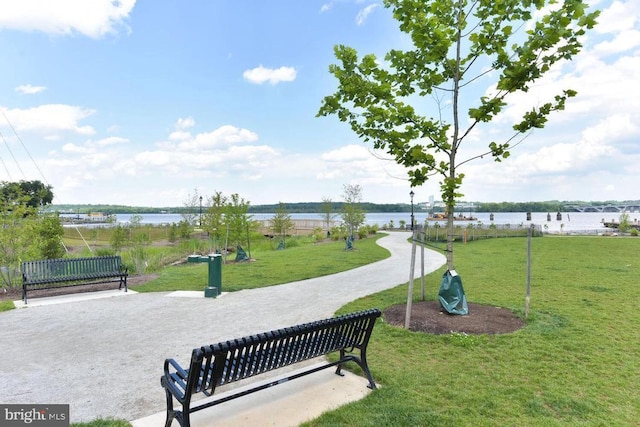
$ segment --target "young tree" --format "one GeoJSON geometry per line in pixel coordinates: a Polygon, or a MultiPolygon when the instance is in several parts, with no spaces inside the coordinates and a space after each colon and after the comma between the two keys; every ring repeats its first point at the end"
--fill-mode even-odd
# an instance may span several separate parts
{"type": "Polygon", "coordinates": [[[391,8],[401,30],[410,36],[413,48],[407,51],[390,50],[382,63],[370,54],[359,59],[355,49],[341,45],[334,48],[335,54],[341,65],[330,65],[330,71],[338,80],[338,92],[324,98],[318,116],[335,114],[366,142],[372,143],[374,148],[386,150],[399,164],[408,168],[411,186],[419,186],[434,175],[439,176],[442,196],[448,211],[447,256],[448,269],[453,269],[453,214],[456,201],[461,197],[460,189],[464,176],[458,169],[467,162],[487,156],[498,162],[509,157],[513,141],[534,128],[543,128],[552,112],[564,109],[567,98],[575,96],[575,91],[567,89],[542,102],[537,96],[531,97],[530,109],[513,126],[513,132],[502,141],[487,141],[487,147],[459,158],[463,145],[477,128],[491,121],[508,106],[510,95],[528,92],[534,83],[560,61],[569,60],[581,50],[581,36],[594,26],[598,12],[586,13],[587,5],[580,0],[553,1],[507,0],[384,0],[385,7],[391,8]],[[430,111],[421,111],[425,104],[425,96],[435,100],[435,108],[430,111]],[[474,90],[486,93],[473,105],[474,90]],[[450,101],[446,109],[441,106],[450,101]]]}
{"type": "Polygon", "coordinates": [[[127,233],[124,227],[119,224],[113,227],[110,239],[110,244],[116,253],[120,252],[126,243],[127,239],[127,233]]]}
{"type": "Polygon", "coordinates": [[[199,213],[201,200],[201,197],[196,189],[193,194],[188,194],[186,199],[182,202],[185,208],[185,212],[181,213],[182,219],[192,226],[198,225],[199,213]]]}
{"type": "Polygon", "coordinates": [[[135,214],[130,217],[130,218],[128,222],[129,227],[134,228],[140,227],[142,223],[143,217],[139,214],[135,214]]]}
{"type": "Polygon", "coordinates": [[[284,203],[279,202],[278,206],[274,215],[269,222],[271,223],[270,227],[274,233],[281,235],[284,239],[288,230],[292,229],[294,225],[290,215],[287,212],[284,203]]]}
{"type": "Polygon", "coordinates": [[[216,191],[206,202],[207,208],[202,220],[202,228],[208,232],[209,236],[213,238],[218,245],[223,241],[226,234],[225,215],[224,217],[227,202],[227,198],[222,192],[216,191]]]}
{"type": "Polygon", "coordinates": [[[619,222],[618,227],[619,231],[624,233],[628,231],[631,226],[631,222],[630,217],[628,212],[623,212],[619,217],[619,222]]]}
{"type": "Polygon", "coordinates": [[[358,185],[347,184],[343,186],[343,194],[344,204],[341,216],[347,228],[347,236],[352,238],[360,225],[363,224],[366,218],[366,213],[360,205],[362,201],[362,188],[358,185]]]}
{"type": "Polygon", "coordinates": [[[234,247],[247,240],[247,234],[249,229],[251,216],[247,214],[250,203],[242,198],[236,193],[233,193],[230,197],[226,205],[225,214],[225,221],[228,227],[229,233],[229,241],[234,247]]]}
{"type": "Polygon", "coordinates": [[[35,229],[38,239],[42,258],[51,259],[62,258],[66,252],[62,242],[62,237],[64,234],[64,230],[58,214],[55,215],[47,215],[39,219],[35,229]]]}
{"type": "Polygon", "coordinates": [[[20,276],[19,273],[19,265],[21,260],[34,259],[41,259],[40,249],[38,245],[34,244],[38,237],[36,232],[38,219],[34,208],[30,208],[23,202],[3,201],[0,205],[0,268],[3,272],[0,276],[5,285],[10,287],[15,285],[20,276]]]}
{"type": "Polygon", "coordinates": [[[333,202],[331,198],[327,197],[322,197],[321,211],[323,219],[326,225],[326,229],[330,231],[331,223],[336,216],[333,209],[333,202]]]}

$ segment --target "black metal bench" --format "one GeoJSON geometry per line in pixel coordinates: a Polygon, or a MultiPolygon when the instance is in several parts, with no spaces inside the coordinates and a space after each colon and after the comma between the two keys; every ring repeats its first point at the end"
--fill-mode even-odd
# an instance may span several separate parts
{"type": "Polygon", "coordinates": [[[26,305],[28,290],[39,290],[112,282],[119,282],[119,289],[123,289],[127,292],[127,283],[128,269],[122,263],[120,256],[102,256],[98,257],[51,259],[21,262],[21,270],[23,282],[23,299],[26,305]]]}
{"type": "Polygon", "coordinates": [[[375,390],[376,386],[368,367],[366,357],[366,349],[376,320],[382,313],[377,309],[368,310],[263,333],[193,349],[189,369],[184,369],[173,359],[166,359],[161,383],[166,392],[167,406],[167,415],[165,427],[170,427],[174,418],[184,427],[189,427],[191,413],[324,369],[337,365],[336,374],[340,375],[343,364],[349,361],[355,362],[365,374],[369,382],[368,387],[375,390]],[[301,372],[200,404],[191,407],[192,396],[201,393],[211,397],[215,392],[217,387],[252,377],[256,375],[328,354],[339,351],[339,360],[335,362],[328,362],[301,372]],[[174,397],[181,406],[181,410],[174,409],[174,397]]]}

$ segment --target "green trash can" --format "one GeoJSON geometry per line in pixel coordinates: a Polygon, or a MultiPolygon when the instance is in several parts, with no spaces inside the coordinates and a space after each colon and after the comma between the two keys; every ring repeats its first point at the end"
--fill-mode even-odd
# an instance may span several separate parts
{"type": "Polygon", "coordinates": [[[208,263],[208,280],[207,285],[204,290],[205,292],[205,297],[210,297],[215,298],[222,293],[222,281],[221,276],[222,254],[210,254],[205,256],[197,255],[189,255],[186,262],[195,263],[208,263]]]}
{"type": "Polygon", "coordinates": [[[452,314],[464,315],[468,314],[468,307],[465,293],[462,284],[461,278],[455,270],[447,270],[443,276],[438,295],[441,306],[449,313],[452,314]]]}

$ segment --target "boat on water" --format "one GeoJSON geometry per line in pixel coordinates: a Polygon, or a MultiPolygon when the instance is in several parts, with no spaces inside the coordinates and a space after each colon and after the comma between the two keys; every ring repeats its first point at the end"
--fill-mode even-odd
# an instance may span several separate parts
{"type": "Polygon", "coordinates": [[[80,214],[66,215],[61,215],[60,217],[62,224],[71,224],[75,225],[84,224],[105,224],[116,221],[117,217],[112,214],[104,214],[100,212],[92,212],[81,216],[80,214]]]}

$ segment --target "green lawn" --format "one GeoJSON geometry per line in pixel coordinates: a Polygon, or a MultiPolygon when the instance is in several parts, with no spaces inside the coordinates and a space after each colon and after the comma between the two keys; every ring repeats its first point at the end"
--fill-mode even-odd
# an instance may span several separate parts
{"type": "MultiPolygon", "coordinates": [[[[337,273],[389,257],[389,252],[375,243],[385,235],[379,234],[363,240],[357,240],[353,250],[346,251],[344,241],[334,241],[315,244],[306,244],[282,250],[269,250],[253,251],[251,255],[255,262],[227,263],[222,266],[222,287],[224,292],[269,286],[337,273]]],[[[208,265],[204,263],[187,263],[181,265],[163,268],[159,278],[144,285],[135,287],[136,292],[150,292],[184,290],[203,290],[207,283],[208,275],[208,265]]],[[[230,256],[230,261],[235,258],[230,256]]]]}
{"type": "MultiPolygon", "coordinates": [[[[500,336],[437,336],[410,332],[378,322],[369,349],[369,364],[375,379],[383,386],[364,399],[327,414],[308,424],[312,426],[453,426],[556,426],[637,425],[640,418],[639,366],[640,342],[637,284],[640,273],[640,239],[596,237],[544,237],[533,240],[531,311],[528,325],[518,332],[500,336]]],[[[520,314],[524,311],[526,275],[526,239],[513,238],[489,240],[455,247],[456,269],[461,274],[468,301],[508,307],[520,314]]],[[[407,285],[350,303],[340,311],[347,312],[370,307],[383,308],[406,301],[407,285]]],[[[435,299],[443,270],[428,276],[428,299],[435,299]]]]}

